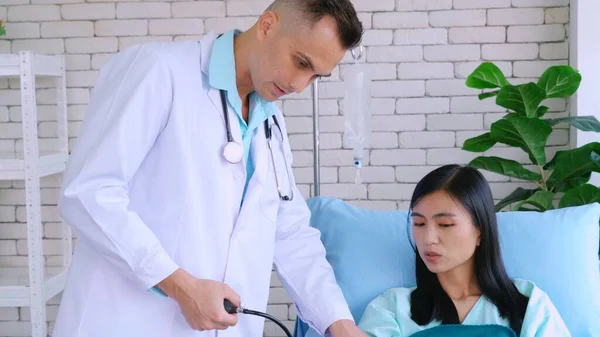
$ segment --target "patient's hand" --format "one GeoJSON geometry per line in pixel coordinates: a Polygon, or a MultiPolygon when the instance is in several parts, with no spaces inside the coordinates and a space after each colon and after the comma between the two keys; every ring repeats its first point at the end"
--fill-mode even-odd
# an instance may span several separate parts
{"type": "Polygon", "coordinates": [[[335,322],[328,328],[326,336],[337,337],[368,337],[362,330],[357,327],[353,321],[349,320],[339,320],[335,322]]]}

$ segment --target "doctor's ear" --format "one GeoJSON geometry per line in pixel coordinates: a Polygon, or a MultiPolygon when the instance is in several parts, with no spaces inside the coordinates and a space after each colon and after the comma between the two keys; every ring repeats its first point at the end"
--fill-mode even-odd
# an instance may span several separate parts
{"type": "Polygon", "coordinates": [[[260,16],[257,23],[258,39],[261,39],[274,32],[279,24],[279,19],[278,14],[273,11],[267,10],[260,16]]]}

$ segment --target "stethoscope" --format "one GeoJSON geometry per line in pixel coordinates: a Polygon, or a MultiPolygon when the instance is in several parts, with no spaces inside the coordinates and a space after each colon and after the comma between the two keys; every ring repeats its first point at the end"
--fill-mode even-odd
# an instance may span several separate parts
{"type": "MultiPolygon", "coordinates": [[[[225,91],[220,89],[220,94],[226,128],[227,142],[223,149],[223,156],[230,164],[237,164],[243,159],[243,147],[241,143],[235,141],[232,136],[225,91]]],[[[294,195],[293,193],[291,175],[289,171],[289,168],[285,153],[283,155],[287,177],[289,182],[290,190],[290,195],[285,195],[282,191],[280,186],[273,152],[272,139],[272,126],[267,118],[264,123],[265,135],[269,147],[272,163],[274,170],[277,188],[280,199],[284,201],[289,201],[293,200],[294,195]]],[[[282,144],[283,142],[283,134],[277,119],[276,116],[272,116],[274,123],[279,130],[281,137],[282,144]]]]}

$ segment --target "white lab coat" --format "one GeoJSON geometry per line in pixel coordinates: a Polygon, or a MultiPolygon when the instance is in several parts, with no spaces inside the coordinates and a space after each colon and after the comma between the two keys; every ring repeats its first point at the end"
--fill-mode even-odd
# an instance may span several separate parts
{"type": "MultiPolygon", "coordinates": [[[[280,201],[262,123],[252,143],[251,154],[254,158],[255,172],[250,181],[243,205],[240,210],[241,199],[246,177],[245,163],[229,164],[221,154],[226,141],[225,124],[218,90],[209,88],[207,82],[208,62],[216,34],[210,33],[200,41],[153,43],[132,47],[114,56],[101,70],[77,143],[68,163],[59,207],[60,213],[73,228],[78,240],[54,330],[54,337],[149,337],[262,336],[264,319],[240,314],[238,325],[225,331],[195,331],[189,328],[175,301],[152,293],[147,290],[180,267],[199,278],[223,281],[239,294],[245,307],[266,312],[273,263],[300,316],[322,332],[335,320],[352,317],[325,256],[319,232],[308,227],[309,211],[299,191],[293,185],[295,198],[290,202],[280,201]]],[[[283,150],[279,132],[274,131],[274,151],[279,177],[285,177],[283,152],[291,165],[292,158],[283,117],[278,110],[277,116],[284,133],[283,150]]],[[[231,128],[234,138],[241,143],[241,133],[235,113],[230,107],[231,128]]],[[[280,178],[286,192],[287,180],[280,178]]]]}

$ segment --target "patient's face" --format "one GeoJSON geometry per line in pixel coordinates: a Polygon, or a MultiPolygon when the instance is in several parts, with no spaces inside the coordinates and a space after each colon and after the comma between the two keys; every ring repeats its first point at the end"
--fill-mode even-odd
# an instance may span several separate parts
{"type": "Polygon", "coordinates": [[[429,270],[434,273],[444,273],[469,264],[473,261],[475,249],[479,244],[480,231],[474,224],[468,212],[445,192],[439,191],[423,197],[414,207],[412,215],[414,236],[420,256],[429,270]]]}

